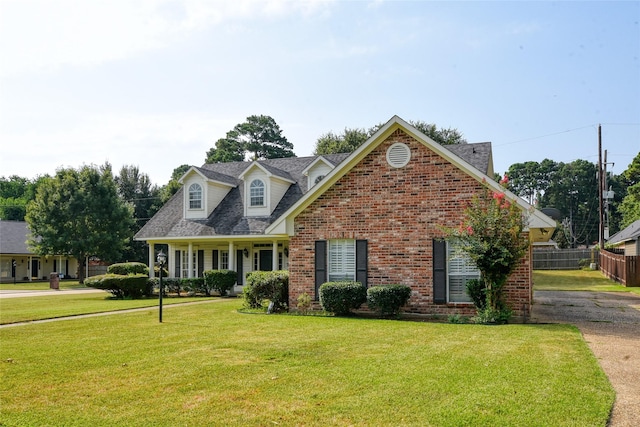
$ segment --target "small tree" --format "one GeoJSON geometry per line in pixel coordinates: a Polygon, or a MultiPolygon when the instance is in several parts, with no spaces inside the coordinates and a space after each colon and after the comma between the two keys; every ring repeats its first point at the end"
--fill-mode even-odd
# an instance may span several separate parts
{"type": "MultiPolygon", "coordinates": [[[[490,320],[507,320],[511,312],[504,302],[503,290],[509,276],[516,268],[529,246],[529,242],[521,235],[526,225],[525,216],[517,204],[509,201],[503,192],[494,192],[487,187],[485,181],[485,187],[481,194],[474,196],[469,206],[465,209],[464,218],[458,229],[450,231],[450,235],[459,240],[463,251],[468,254],[479,270],[481,275],[481,280],[486,290],[486,306],[484,310],[476,304],[481,319],[490,320]]],[[[500,183],[505,186],[508,181],[506,177],[500,183]]]]}

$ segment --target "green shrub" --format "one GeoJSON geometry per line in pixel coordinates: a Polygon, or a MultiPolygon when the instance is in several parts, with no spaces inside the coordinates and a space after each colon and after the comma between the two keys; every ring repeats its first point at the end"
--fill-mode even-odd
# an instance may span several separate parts
{"type": "Polygon", "coordinates": [[[367,292],[366,287],[359,282],[347,281],[339,282],[328,282],[321,285],[319,291],[320,303],[324,310],[339,315],[346,315],[350,314],[352,310],[358,309],[361,305],[367,301],[367,292]]]}
{"type": "MultiPolygon", "coordinates": [[[[182,286],[182,279],[178,278],[167,277],[163,276],[162,280],[164,291],[164,296],[168,293],[174,293],[178,295],[176,296],[181,296],[181,292],[185,289],[182,286]]],[[[159,289],[159,276],[154,278],[149,278],[153,289],[159,289]]]]}
{"type": "Polygon", "coordinates": [[[179,278],[179,285],[181,289],[192,294],[199,293],[203,294],[208,295],[205,291],[204,278],[200,277],[194,277],[190,278],[179,278]]]}
{"type": "Polygon", "coordinates": [[[484,283],[481,279],[472,279],[467,281],[465,286],[467,295],[470,297],[475,307],[479,310],[484,310],[487,304],[486,287],[484,283]]]}
{"type": "Polygon", "coordinates": [[[265,300],[269,300],[272,304],[271,310],[275,312],[287,311],[288,307],[288,295],[289,275],[288,271],[281,270],[279,271],[257,271],[247,274],[246,283],[243,290],[244,305],[248,308],[263,308],[263,304],[265,300]]]}
{"type": "Polygon", "coordinates": [[[370,309],[379,312],[381,316],[390,315],[396,315],[400,313],[400,308],[405,305],[409,301],[411,294],[411,287],[404,285],[386,285],[382,286],[374,286],[367,289],[367,304],[370,309]]]}
{"type": "Polygon", "coordinates": [[[233,287],[237,281],[237,274],[235,271],[227,270],[208,270],[204,272],[204,285],[205,293],[208,297],[211,291],[217,291],[221,296],[225,296],[233,287]]]}
{"type": "Polygon", "coordinates": [[[489,306],[485,307],[487,308],[477,310],[477,315],[471,319],[473,322],[481,324],[507,324],[513,313],[510,308],[506,307],[498,309],[495,309],[489,306]]]}
{"type": "Polygon", "coordinates": [[[310,295],[309,296],[306,292],[301,294],[300,294],[297,299],[297,308],[300,313],[305,314],[310,311],[312,304],[312,299],[310,295]]]}
{"type": "Polygon", "coordinates": [[[91,277],[85,279],[85,285],[91,287],[108,291],[116,298],[122,299],[129,298],[135,299],[150,295],[152,286],[151,282],[147,276],[142,274],[130,275],[105,274],[91,277]]]}
{"type": "Polygon", "coordinates": [[[149,275],[149,268],[144,263],[134,262],[127,262],[125,263],[118,263],[108,266],[107,270],[107,274],[129,275],[140,274],[149,275]]]}

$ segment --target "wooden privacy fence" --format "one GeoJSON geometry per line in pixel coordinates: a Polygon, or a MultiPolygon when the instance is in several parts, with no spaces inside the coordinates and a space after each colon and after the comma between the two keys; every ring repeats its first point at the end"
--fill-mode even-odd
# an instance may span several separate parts
{"type": "Polygon", "coordinates": [[[562,270],[581,269],[580,261],[585,260],[587,267],[591,262],[595,263],[598,262],[598,251],[593,249],[572,249],[550,250],[545,249],[543,250],[533,250],[533,269],[546,270],[562,270]]]}
{"type": "Polygon", "coordinates": [[[609,278],[630,287],[640,286],[640,281],[639,256],[626,256],[623,254],[617,254],[606,250],[600,252],[600,270],[609,278]]]}

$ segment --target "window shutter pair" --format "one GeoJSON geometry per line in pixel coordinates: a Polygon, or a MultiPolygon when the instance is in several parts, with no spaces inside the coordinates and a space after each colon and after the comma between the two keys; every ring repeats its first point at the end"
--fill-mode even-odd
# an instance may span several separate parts
{"type": "MultiPolygon", "coordinates": [[[[326,240],[320,240],[315,242],[315,290],[316,298],[319,294],[319,287],[327,281],[327,249],[328,245],[326,240]]],[[[356,281],[362,283],[366,288],[368,285],[368,244],[367,240],[356,240],[356,281]]]]}

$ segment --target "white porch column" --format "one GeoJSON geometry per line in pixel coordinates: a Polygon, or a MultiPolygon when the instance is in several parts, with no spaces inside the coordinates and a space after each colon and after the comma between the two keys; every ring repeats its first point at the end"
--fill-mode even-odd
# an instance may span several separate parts
{"type": "Polygon", "coordinates": [[[193,246],[192,242],[189,242],[188,249],[188,278],[192,278],[193,276],[193,267],[194,269],[193,262],[193,246]]]}
{"type": "Polygon", "coordinates": [[[235,263],[235,249],[234,242],[229,242],[229,249],[228,264],[229,262],[228,269],[234,271],[235,271],[236,268],[235,263]]]}
{"type": "Polygon", "coordinates": [[[149,252],[148,259],[149,273],[149,277],[152,278],[154,277],[155,254],[154,251],[154,242],[148,242],[149,252]]]}
{"type": "Polygon", "coordinates": [[[272,259],[272,270],[274,271],[278,270],[278,242],[274,240],[272,243],[272,254],[273,252],[272,259]]]}
{"type": "Polygon", "coordinates": [[[167,277],[174,277],[175,267],[176,263],[174,246],[172,244],[168,244],[168,252],[167,257],[168,261],[167,264],[168,273],[167,277]]]}

